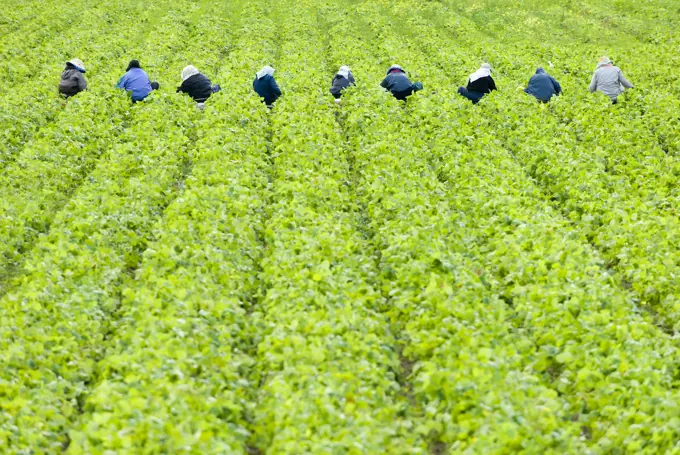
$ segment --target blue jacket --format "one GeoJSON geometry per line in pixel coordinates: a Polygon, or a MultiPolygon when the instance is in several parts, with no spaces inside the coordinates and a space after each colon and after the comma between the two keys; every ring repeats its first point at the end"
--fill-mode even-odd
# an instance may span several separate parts
{"type": "Polygon", "coordinates": [[[260,97],[264,98],[265,104],[269,106],[275,102],[282,94],[280,89],[272,75],[267,74],[261,78],[256,77],[253,83],[254,90],[260,97]]]}
{"type": "Polygon", "coordinates": [[[145,71],[140,68],[132,68],[121,77],[116,86],[117,87],[131,92],[132,98],[135,101],[140,101],[146,98],[152,90],[149,79],[145,71]]]}
{"type": "Polygon", "coordinates": [[[399,93],[407,91],[411,88],[412,84],[405,72],[399,68],[391,67],[388,71],[387,75],[381,83],[382,87],[393,93],[399,93]]]}
{"type": "Polygon", "coordinates": [[[553,95],[559,95],[562,91],[560,84],[555,79],[545,72],[544,68],[538,68],[535,75],[531,77],[527,87],[524,91],[542,101],[549,101],[553,95]]]}

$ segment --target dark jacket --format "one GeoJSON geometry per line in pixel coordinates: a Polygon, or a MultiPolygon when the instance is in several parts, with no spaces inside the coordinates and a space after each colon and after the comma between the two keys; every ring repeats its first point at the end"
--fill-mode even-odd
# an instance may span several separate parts
{"type": "Polygon", "coordinates": [[[468,91],[486,94],[492,91],[497,89],[497,88],[493,79],[491,76],[488,76],[477,79],[473,82],[468,81],[467,88],[468,91]]]}
{"type": "Polygon", "coordinates": [[[562,91],[560,84],[555,79],[545,72],[544,68],[538,68],[535,75],[531,77],[527,87],[524,91],[529,94],[542,101],[549,101],[553,95],[559,95],[562,91]]]}
{"type": "Polygon", "coordinates": [[[348,79],[338,74],[336,74],[332,82],[332,86],[330,92],[334,97],[339,98],[341,95],[342,90],[350,86],[355,84],[354,77],[350,71],[348,79]]]}
{"type": "Polygon", "coordinates": [[[182,92],[190,95],[196,102],[201,103],[206,101],[210,96],[213,93],[210,79],[200,73],[192,76],[186,79],[177,90],[178,93],[182,92]]]}
{"type": "Polygon", "coordinates": [[[59,92],[67,96],[72,96],[82,91],[87,89],[87,83],[83,73],[74,67],[73,65],[68,64],[62,73],[59,88],[59,92]]]}
{"type": "Polygon", "coordinates": [[[140,68],[131,68],[121,77],[116,86],[118,88],[131,92],[131,96],[134,101],[141,101],[145,99],[152,90],[151,83],[146,72],[140,68]]]}
{"type": "Polygon", "coordinates": [[[390,68],[387,75],[381,83],[381,87],[382,87],[393,93],[397,93],[406,92],[411,90],[412,84],[405,72],[401,69],[394,68],[390,68]]]}
{"type": "Polygon", "coordinates": [[[261,78],[254,78],[253,87],[255,91],[263,100],[266,105],[272,105],[282,94],[281,90],[272,75],[267,74],[261,78]]]}

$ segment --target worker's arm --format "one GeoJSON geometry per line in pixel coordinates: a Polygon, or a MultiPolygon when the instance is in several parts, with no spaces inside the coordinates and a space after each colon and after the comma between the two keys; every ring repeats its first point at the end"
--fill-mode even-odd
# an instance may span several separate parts
{"type": "Polygon", "coordinates": [[[81,74],[83,73],[77,73],[77,80],[78,88],[80,91],[88,89],[87,88],[87,83],[85,77],[81,74]]]}
{"type": "Polygon", "coordinates": [[[627,80],[621,71],[619,73],[619,81],[624,88],[630,89],[634,88],[633,84],[627,80]]]}
{"type": "Polygon", "coordinates": [[[282,94],[280,88],[274,78],[272,76],[271,83],[271,87],[273,91],[273,92],[277,98],[281,96],[282,94]]]}
{"type": "Polygon", "coordinates": [[[596,91],[597,89],[597,76],[598,75],[594,74],[591,81],[589,88],[589,91],[592,93],[596,91]]]}
{"type": "Polygon", "coordinates": [[[560,84],[557,81],[557,80],[551,77],[551,80],[553,84],[555,91],[555,93],[559,95],[560,94],[562,93],[562,89],[560,84]]]}
{"type": "Polygon", "coordinates": [[[124,89],[124,82],[126,78],[127,73],[126,73],[120,78],[115,87],[120,89],[124,89]]]}

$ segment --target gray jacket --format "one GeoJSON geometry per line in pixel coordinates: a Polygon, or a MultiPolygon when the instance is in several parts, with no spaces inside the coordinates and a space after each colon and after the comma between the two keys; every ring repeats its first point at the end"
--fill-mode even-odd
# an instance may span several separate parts
{"type": "Polygon", "coordinates": [[[624,88],[633,88],[633,86],[623,75],[621,70],[615,66],[603,66],[596,70],[591,81],[589,89],[591,93],[599,90],[613,100],[615,99],[623,92],[624,88]]]}
{"type": "Polygon", "coordinates": [[[87,87],[87,83],[82,73],[78,69],[67,67],[62,73],[59,88],[59,92],[67,96],[72,96],[86,89],[87,87]]]}

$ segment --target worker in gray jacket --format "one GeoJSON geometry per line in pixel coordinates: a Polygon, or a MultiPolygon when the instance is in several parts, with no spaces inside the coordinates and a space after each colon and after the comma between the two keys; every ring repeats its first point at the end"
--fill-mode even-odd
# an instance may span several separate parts
{"type": "Polygon", "coordinates": [[[613,65],[613,62],[607,57],[602,57],[599,61],[591,81],[589,89],[591,93],[599,90],[610,98],[613,104],[617,104],[617,97],[626,89],[630,89],[634,87],[624,76],[619,68],[613,65]]]}
{"type": "Polygon", "coordinates": [[[75,58],[66,63],[66,65],[61,75],[61,79],[59,85],[59,91],[63,96],[67,98],[87,89],[87,83],[85,77],[83,76],[86,72],[83,62],[79,59],[75,58]]]}

